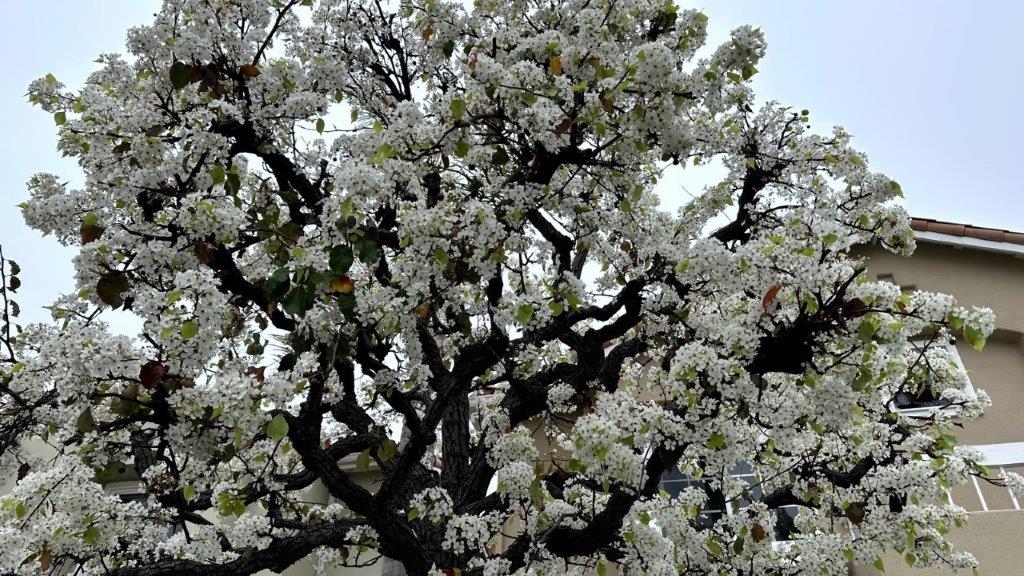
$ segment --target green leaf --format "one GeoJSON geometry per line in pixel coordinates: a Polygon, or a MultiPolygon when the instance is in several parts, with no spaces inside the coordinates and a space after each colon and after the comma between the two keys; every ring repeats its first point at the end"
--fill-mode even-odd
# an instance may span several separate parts
{"type": "Polygon", "coordinates": [[[449,261],[449,256],[447,252],[442,248],[437,248],[434,252],[434,256],[435,260],[443,266],[447,265],[449,261]]]}
{"type": "Polygon", "coordinates": [[[408,521],[414,520],[419,517],[421,513],[419,509],[414,507],[409,510],[407,514],[408,521]]]}
{"type": "Polygon", "coordinates": [[[456,99],[451,102],[450,107],[453,119],[457,121],[462,118],[466,111],[466,104],[464,100],[460,99],[456,99]]]}
{"type": "Polygon", "coordinates": [[[986,337],[980,330],[972,326],[966,326],[963,331],[965,337],[968,342],[976,351],[982,351],[986,343],[986,337]]]}
{"type": "Polygon", "coordinates": [[[266,431],[269,438],[276,441],[283,439],[287,435],[289,428],[288,422],[283,415],[279,413],[267,424],[266,431]]]}
{"type": "Polygon", "coordinates": [[[179,332],[183,340],[189,340],[195,337],[198,333],[198,326],[195,322],[190,320],[183,323],[180,328],[179,332]]]}
{"type": "Polygon", "coordinates": [[[82,539],[87,545],[93,545],[99,540],[100,536],[100,530],[95,525],[91,525],[83,532],[82,539]]]}
{"type": "Polygon", "coordinates": [[[515,317],[516,321],[520,324],[527,324],[533,318],[534,312],[532,305],[528,304],[523,304],[518,307],[515,317]]]}
{"type": "Polygon", "coordinates": [[[241,180],[237,170],[233,168],[227,175],[227,180],[225,186],[229,192],[235,193],[239,191],[241,187],[241,180]]]}
{"type": "Polygon", "coordinates": [[[171,305],[175,303],[181,298],[182,294],[181,290],[172,290],[166,294],[165,300],[168,305],[171,305]]]}
{"type": "Polygon", "coordinates": [[[300,315],[312,308],[315,300],[315,295],[312,291],[301,285],[297,285],[292,288],[282,300],[282,304],[286,312],[293,315],[300,315]]]}
{"type": "Polygon", "coordinates": [[[196,495],[196,488],[190,484],[187,484],[183,487],[182,492],[184,498],[188,503],[195,499],[196,495]]]}
{"type": "Polygon", "coordinates": [[[226,172],[224,166],[219,164],[215,164],[211,169],[211,176],[214,184],[221,184],[225,182],[226,176],[226,172]]]}
{"type": "Polygon", "coordinates": [[[339,245],[331,249],[329,256],[329,265],[332,272],[339,274],[343,274],[349,271],[354,261],[354,256],[351,247],[344,245],[339,245]]]}
{"type": "Polygon", "coordinates": [[[532,500],[535,505],[539,506],[545,501],[545,493],[543,489],[539,478],[535,478],[531,483],[528,490],[532,500]]]}
{"type": "Polygon", "coordinates": [[[942,451],[952,451],[957,445],[958,439],[955,435],[947,434],[940,434],[936,440],[935,444],[938,449],[942,451]]]}
{"type": "Polygon", "coordinates": [[[316,122],[316,129],[318,133],[322,134],[324,131],[325,127],[325,123],[324,119],[320,118],[318,118],[316,122]]]}
{"type": "Polygon", "coordinates": [[[461,140],[456,143],[454,151],[456,156],[460,158],[463,158],[467,156],[470,150],[470,145],[466,142],[461,140]]]}
{"type": "Polygon", "coordinates": [[[715,450],[724,450],[727,446],[727,442],[725,437],[720,433],[713,433],[709,438],[706,443],[708,448],[715,450]]]}
{"type": "Polygon", "coordinates": [[[172,85],[176,90],[180,90],[189,84],[190,78],[190,67],[184,63],[176,60],[172,65],[169,71],[169,77],[172,85]]]}
{"type": "Polygon", "coordinates": [[[360,453],[357,457],[356,462],[356,470],[362,472],[370,470],[371,460],[369,450],[368,448],[360,453]]]}
{"type": "Polygon", "coordinates": [[[503,147],[497,147],[492,155],[491,162],[496,165],[501,166],[509,162],[510,158],[508,154],[503,147]]]}
{"type": "Polygon", "coordinates": [[[874,568],[880,572],[884,573],[885,569],[883,560],[881,556],[875,558],[873,564],[874,568]]]}
{"type": "Polygon", "coordinates": [[[66,113],[63,111],[58,111],[53,115],[56,126],[60,126],[66,123],[66,113]]]}
{"type": "Polygon", "coordinates": [[[382,143],[375,152],[375,156],[380,159],[389,158],[393,158],[396,156],[396,152],[393,146],[389,143],[382,143]]]}
{"type": "Polygon", "coordinates": [[[946,321],[949,323],[950,327],[956,330],[961,329],[964,325],[964,320],[953,312],[949,312],[946,317],[946,321]]]}
{"type": "Polygon", "coordinates": [[[27,506],[25,502],[18,501],[15,505],[14,509],[16,518],[21,519],[27,516],[28,512],[27,506]]]}
{"type": "Polygon", "coordinates": [[[874,335],[880,329],[880,321],[875,315],[869,315],[864,317],[858,327],[858,333],[862,341],[867,342],[871,341],[874,335]]]}
{"type": "Polygon", "coordinates": [[[287,268],[279,268],[267,279],[266,288],[268,294],[271,298],[278,299],[282,298],[287,292],[290,286],[290,270],[287,268]]]}
{"type": "Polygon", "coordinates": [[[709,551],[712,555],[717,557],[721,555],[723,551],[721,544],[713,536],[707,540],[707,546],[709,551]]]}
{"type": "Polygon", "coordinates": [[[380,249],[376,242],[369,240],[365,240],[358,245],[358,252],[359,260],[367,264],[375,263],[380,258],[380,249]]]}
{"type": "Polygon", "coordinates": [[[378,450],[378,456],[381,461],[387,461],[394,457],[397,453],[397,444],[390,439],[385,439],[378,450]]]}

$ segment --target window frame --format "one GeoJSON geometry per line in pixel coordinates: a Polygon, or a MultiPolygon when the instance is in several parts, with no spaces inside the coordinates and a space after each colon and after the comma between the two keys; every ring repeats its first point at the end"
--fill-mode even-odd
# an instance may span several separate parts
{"type": "MultiPolygon", "coordinates": [[[[973,445],[968,447],[981,451],[982,457],[978,463],[984,466],[999,470],[1001,476],[1006,474],[1005,466],[1017,466],[1024,465],[1024,442],[1010,442],[1008,443],[1000,443],[973,445]]],[[[1013,508],[1003,508],[989,509],[977,476],[971,475],[969,482],[973,487],[982,509],[971,512],[1021,511],[1022,507],[1021,503],[1013,492],[1007,489],[1013,508]]],[[[947,501],[953,505],[952,494],[947,491],[947,501]]]]}
{"type": "MultiPolygon", "coordinates": [[[[927,416],[935,412],[940,412],[950,415],[957,413],[960,408],[953,406],[912,406],[904,408],[899,406],[894,398],[892,403],[901,414],[912,417],[923,416],[927,416]]],[[[965,380],[963,391],[973,398],[977,397],[976,391],[971,380],[969,372],[964,364],[957,347],[955,338],[941,345],[950,352],[953,359],[958,368],[963,372],[965,380]]]]}
{"type": "MultiPolygon", "coordinates": [[[[742,495],[732,500],[726,500],[725,493],[719,493],[722,508],[703,508],[698,516],[697,521],[706,514],[711,517],[731,516],[746,509],[750,503],[742,504],[745,499],[742,495]],[[734,501],[735,505],[731,505],[734,501]]],[[[755,466],[745,463],[737,466],[729,475],[747,483],[753,493],[755,489],[764,492],[759,472],[755,466]]],[[[681,476],[666,481],[686,487],[699,487],[704,484],[703,488],[710,498],[715,496],[707,485],[707,479],[687,476],[677,466],[674,471],[681,476]]],[[[795,508],[799,511],[800,506],[787,505],[768,511],[773,518],[773,524],[769,533],[773,548],[778,549],[791,545],[792,539],[781,540],[777,538],[776,528],[779,521],[777,516],[783,508],[795,508]]],[[[666,482],[665,473],[658,485],[664,490],[666,482]]]]}

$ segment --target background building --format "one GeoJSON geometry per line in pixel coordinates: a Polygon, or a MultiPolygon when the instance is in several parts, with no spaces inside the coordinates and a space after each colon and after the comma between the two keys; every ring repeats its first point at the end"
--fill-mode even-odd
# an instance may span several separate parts
{"type": "MultiPolygon", "coordinates": [[[[986,391],[993,402],[980,419],[968,423],[958,434],[961,444],[978,447],[985,455],[983,463],[995,472],[1001,469],[1024,473],[1024,259],[1024,233],[914,218],[912,226],[917,232],[918,248],[910,258],[899,257],[876,248],[867,248],[870,277],[891,281],[906,289],[917,289],[954,294],[961,304],[989,306],[996,312],[997,328],[982,352],[977,352],[964,342],[956,342],[955,348],[968,374],[972,387],[986,391]]],[[[1024,564],[1018,556],[1024,537],[1024,513],[1019,502],[1006,489],[983,482],[971,482],[951,490],[950,499],[971,512],[969,524],[949,534],[954,548],[972,551],[980,562],[980,573],[984,576],[1018,576],[1024,573],[1024,564]]],[[[928,576],[954,574],[951,570],[910,568],[896,555],[885,562],[888,574],[928,576]]],[[[874,568],[854,568],[852,574],[862,576],[878,574],[874,568]]]]}

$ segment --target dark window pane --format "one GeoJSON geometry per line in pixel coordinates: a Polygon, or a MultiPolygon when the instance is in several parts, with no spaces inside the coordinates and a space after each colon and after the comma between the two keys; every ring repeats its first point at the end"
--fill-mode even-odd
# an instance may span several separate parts
{"type": "Polygon", "coordinates": [[[695,527],[708,529],[713,527],[723,516],[723,512],[719,511],[714,511],[704,510],[696,518],[690,521],[695,527]]]}
{"type": "Polygon", "coordinates": [[[799,533],[795,526],[794,521],[800,509],[795,506],[786,506],[775,510],[775,518],[774,537],[776,541],[786,541],[792,539],[793,535],[799,533]]]}
{"type": "Polygon", "coordinates": [[[747,462],[739,462],[730,472],[730,474],[735,476],[746,475],[754,475],[754,470],[751,464],[747,462]]]}
{"type": "Polygon", "coordinates": [[[941,406],[947,403],[932,392],[931,386],[926,385],[916,392],[911,392],[903,391],[896,394],[894,401],[897,408],[902,409],[941,406]]]}

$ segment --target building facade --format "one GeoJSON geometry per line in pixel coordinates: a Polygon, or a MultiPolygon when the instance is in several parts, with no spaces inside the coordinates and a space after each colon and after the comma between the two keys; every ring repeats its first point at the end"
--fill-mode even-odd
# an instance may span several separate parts
{"type": "MultiPolygon", "coordinates": [[[[983,463],[994,473],[1004,470],[1024,473],[1024,234],[960,224],[914,218],[912,226],[916,231],[918,246],[912,257],[904,258],[873,248],[864,250],[870,258],[868,271],[873,278],[890,281],[904,288],[941,292],[955,295],[961,304],[987,306],[996,311],[997,328],[981,353],[964,342],[956,342],[955,347],[973,388],[983,390],[991,397],[992,404],[981,418],[966,424],[958,434],[961,444],[978,447],[984,455],[983,463]]],[[[1019,576],[1024,574],[1024,563],[1018,556],[1024,537],[1024,512],[1021,504],[1007,489],[981,481],[954,487],[949,494],[950,499],[970,512],[969,524],[949,533],[954,549],[972,551],[980,563],[979,571],[982,576],[1019,576]]],[[[951,570],[909,568],[899,556],[886,559],[886,574],[933,576],[953,574],[951,570]]],[[[877,575],[875,568],[855,567],[850,571],[855,576],[877,575]]]]}

